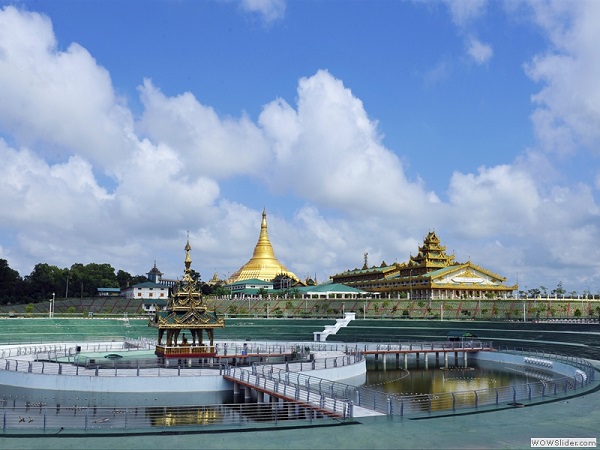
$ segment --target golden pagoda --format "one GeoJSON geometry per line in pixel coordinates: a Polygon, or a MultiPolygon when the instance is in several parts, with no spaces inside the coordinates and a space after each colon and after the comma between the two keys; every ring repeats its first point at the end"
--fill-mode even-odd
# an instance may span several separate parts
{"type": "Polygon", "coordinates": [[[263,209],[260,233],[252,258],[237,271],[227,279],[227,284],[229,284],[244,280],[253,279],[257,279],[265,281],[271,281],[279,275],[285,276],[299,282],[299,278],[292,272],[291,272],[282,264],[276,258],[268,236],[267,226],[266,211],[263,209]]]}
{"type": "Polygon", "coordinates": [[[183,279],[176,283],[169,299],[166,310],[162,311],[157,310],[153,319],[149,322],[150,326],[158,329],[158,341],[155,352],[157,356],[165,358],[185,358],[215,356],[215,351],[213,331],[217,328],[221,328],[225,326],[223,318],[218,317],[215,311],[209,309],[204,301],[197,282],[191,277],[191,258],[190,253],[191,247],[188,240],[185,247],[185,267],[183,279]],[[188,342],[184,332],[181,342],[178,342],[179,333],[184,329],[189,330],[192,343],[188,342]],[[203,340],[203,334],[205,330],[209,339],[208,346],[203,340]],[[163,346],[162,339],[166,331],[166,342],[163,346]]]}

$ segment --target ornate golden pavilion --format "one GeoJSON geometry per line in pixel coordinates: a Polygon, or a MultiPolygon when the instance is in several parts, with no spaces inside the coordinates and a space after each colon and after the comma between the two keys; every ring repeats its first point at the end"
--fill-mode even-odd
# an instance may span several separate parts
{"type": "Polygon", "coordinates": [[[224,319],[218,317],[214,310],[209,310],[203,298],[197,282],[192,278],[190,269],[192,261],[190,254],[191,247],[188,240],[185,247],[185,268],[183,278],[174,285],[165,310],[156,312],[154,319],[150,321],[149,326],[158,328],[158,343],[156,347],[155,354],[160,357],[171,358],[185,358],[215,356],[213,333],[215,328],[224,328],[224,319]],[[180,332],[186,329],[190,332],[191,344],[183,332],[182,341],[178,342],[180,332]],[[205,330],[210,344],[204,344],[203,335],[205,330]],[[161,343],[166,330],[166,344],[161,343]]]}
{"type": "Polygon", "coordinates": [[[268,236],[267,226],[266,211],[263,209],[259,239],[255,247],[252,258],[237,271],[228,278],[227,285],[235,282],[249,279],[257,279],[265,281],[271,281],[280,275],[293,279],[296,283],[300,281],[298,277],[277,260],[268,236]]]}
{"type": "Polygon", "coordinates": [[[435,232],[429,232],[423,243],[419,248],[416,256],[410,256],[409,262],[388,265],[384,262],[379,266],[367,267],[367,260],[365,255],[365,263],[362,269],[349,270],[332,276],[332,281],[368,291],[381,293],[381,297],[401,295],[410,298],[429,299],[475,298],[492,297],[496,298],[511,296],[514,291],[518,291],[518,285],[507,286],[503,284],[507,279],[470,262],[460,263],[454,261],[455,255],[446,255],[446,247],[441,245],[440,241],[435,232]]]}

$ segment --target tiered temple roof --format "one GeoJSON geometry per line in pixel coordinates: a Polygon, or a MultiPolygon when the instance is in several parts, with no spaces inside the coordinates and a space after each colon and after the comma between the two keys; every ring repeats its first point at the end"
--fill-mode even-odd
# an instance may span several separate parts
{"type": "Polygon", "coordinates": [[[514,290],[518,290],[518,285],[507,286],[503,284],[507,279],[470,262],[459,263],[454,260],[455,256],[446,254],[446,247],[442,245],[435,232],[431,231],[427,235],[415,256],[411,255],[409,260],[405,263],[396,263],[389,265],[382,263],[380,267],[375,267],[350,270],[331,276],[333,282],[346,284],[361,289],[386,295],[398,294],[407,295],[411,298],[467,298],[479,296],[510,296],[514,290]]]}
{"type": "Polygon", "coordinates": [[[409,272],[415,275],[420,274],[424,274],[433,270],[459,264],[454,261],[455,255],[446,255],[446,246],[441,245],[441,242],[434,231],[430,231],[424,240],[423,245],[418,247],[418,252],[416,256],[411,255],[409,261],[401,272],[401,275],[409,275],[409,272]]]}
{"type": "Polygon", "coordinates": [[[191,257],[190,253],[191,247],[188,239],[185,248],[185,264],[184,277],[174,286],[165,311],[157,311],[154,318],[148,325],[158,329],[158,344],[156,348],[156,354],[163,357],[202,356],[214,354],[213,335],[214,328],[221,328],[225,326],[223,318],[218,317],[215,310],[210,310],[204,301],[198,284],[191,275],[191,257]],[[188,342],[184,334],[181,342],[178,342],[179,333],[185,329],[189,330],[192,343],[188,342]],[[206,331],[209,339],[209,346],[203,343],[203,331],[206,331]],[[165,330],[167,334],[165,346],[161,343],[165,330]]]}

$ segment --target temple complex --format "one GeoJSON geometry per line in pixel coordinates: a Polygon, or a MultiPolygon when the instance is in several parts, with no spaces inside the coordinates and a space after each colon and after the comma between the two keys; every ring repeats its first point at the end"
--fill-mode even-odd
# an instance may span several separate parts
{"type": "Polygon", "coordinates": [[[400,295],[409,298],[430,299],[477,298],[489,297],[494,298],[510,297],[514,291],[518,291],[518,285],[507,286],[503,284],[507,279],[470,262],[460,263],[454,261],[454,255],[446,255],[446,246],[442,246],[435,232],[429,232],[423,243],[419,248],[416,256],[411,255],[408,262],[387,265],[384,261],[380,266],[368,267],[365,254],[365,263],[361,269],[350,270],[334,275],[331,280],[335,283],[340,283],[370,292],[377,292],[383,297],[400,295]]]}
{"type": "Polygon", "coordinates": [[[271,281],[280,276],[293,280],[293,284],[301,282],[298,277],[277,260],[268,236],[267,225],[266,211],[263,209],[259,238],[255,247],[253,255],[250,260],[226,280],[228,285],[236,282],[250,279],[254,279],[266,281],[271,281]]]}
{"type": "Polygon", "coordinates": [[[191,258],[190,253],[191,247],[188,240],[185,247],[185,267],[183,279],[178,281],[173,288],[167,304],[166,310],[156,311],[154,318],[149,322],[149,326],[158,328],[158,341],[155,352],[157,356],[165,358],[189,358],[215,356],[215,350],[213,333],[215,328],[224,328],[224,319],[218,317],[215,311],[209,309],[204,301],[198,283],[191,277],[191,258]],[[179,335],[182,330],[189,330],[191,341],[190,343],[184,332],[179,342],[179,335]],[[209,341],[205,343],[202,336],[205,330],[209,341]],[[163,345],[163,338],[166,331],[166,341],[163,345]]]}

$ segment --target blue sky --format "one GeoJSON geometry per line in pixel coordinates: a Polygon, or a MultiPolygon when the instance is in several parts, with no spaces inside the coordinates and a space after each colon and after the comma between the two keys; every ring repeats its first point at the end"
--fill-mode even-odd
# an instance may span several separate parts
{"type": "Polygon", "coordinates": [[[0,184],[0,257],[25,276],[38,261],[69,268],[73,263],[106,262],[135,274],[147,272],[155,261],[166,276],[180,276],[186,233],[190,233],[195,267],[205,279],[230,274],[247,261],[257,240],[262,209],[267,209],[271,240],[278,258],[300,277],[315,276],[323,282],[332,274],[362,265],[362,254],[368,251],[370,265],[408,260],[429,230],[435,230],[459,262],[470,260],[524,286],[554,288],[560,280],[567,290],[600,292],[599,206],[600,80],[600,3],[591,1],[296,1],[274,0],[218,1],[49,1],[0,2],[0,184]]]}

